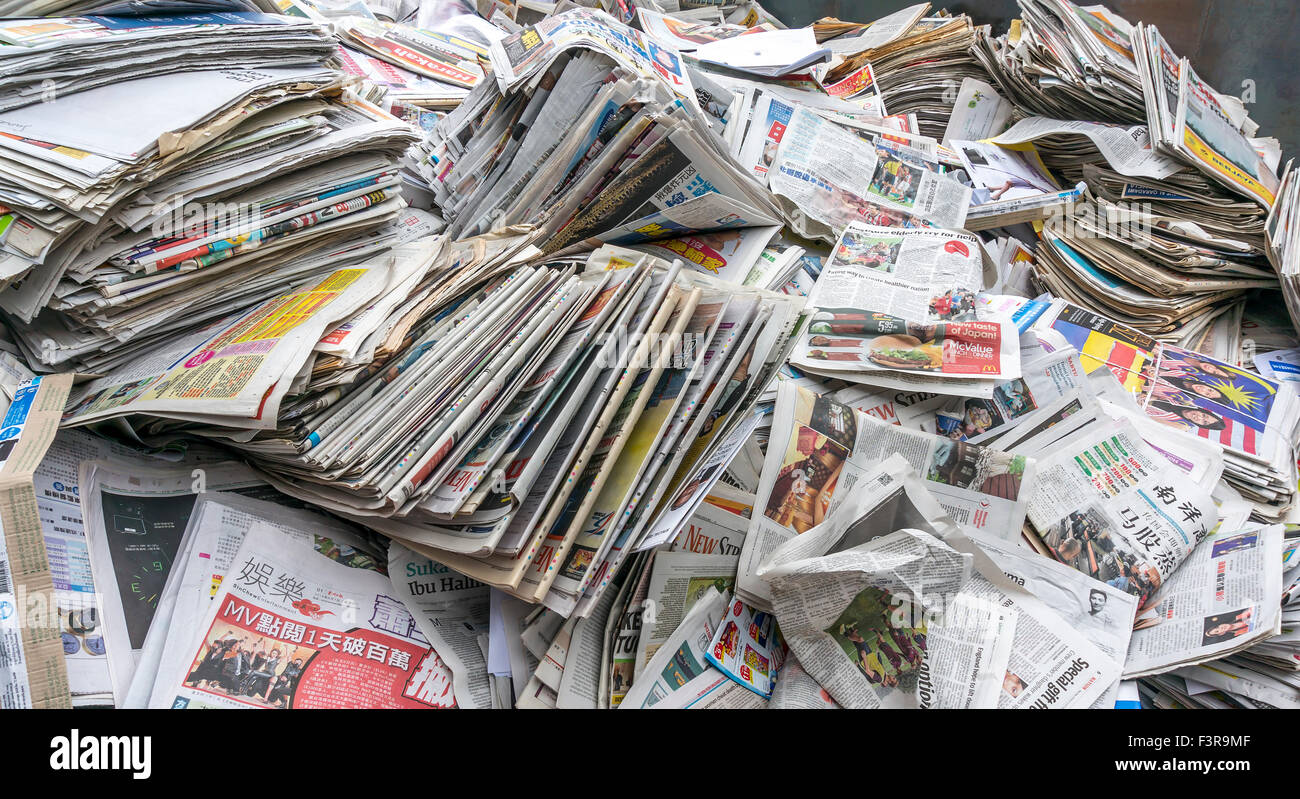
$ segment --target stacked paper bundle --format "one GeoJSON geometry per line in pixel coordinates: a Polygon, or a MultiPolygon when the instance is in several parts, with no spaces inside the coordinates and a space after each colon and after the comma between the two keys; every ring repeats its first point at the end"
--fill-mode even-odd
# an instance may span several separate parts
{"type": "Polygon", "coordinates": [[[1018,0],[1022,16],[1013,21],[1009,32],[996,41],[985,39],[976,53],[1009,99],[1032,115],[1061,119],[1080,119],[1121,124],[1139,123],[1145,120],[1143,88],[1135,68],[1133,48],[1128,35],[1129,23],[1103,6],[1081,7],[1067,0],[1018,0]]]}
{"type": "Polygon", "coordinates": [[[704,121],[689,76],[678,54],[600,13],[574,11],[545,21],[492,46],[495,83],[482,82],[425,142],[421,170],[431,184],[451,236],[464,237],[515,224],[530,224],[542,231],[539,246],[548,254],[606,243],[629,244],[664,238],[664,232],[727,230],[762,227],[773,233],[780,216],[771,198],[730,161],[704,121]]]}
{"type": "Polygon", "coordinates": [[[903,17],[901,26],[873,24],[862,36],[851,34],[828,40],[825,44],[845,58],[827,71],[825,78],[828,83],[840,82],[869,65],[885,104],[893,114],[916,114],[920,132],[937,139],[941,137],[954,103],[956,89],[967,77],[986,81],[989,75],[974,54],[976,43],[985,32],[966,15],[913,18],[918,10],[924,10],[930,4],[920,4],[881,21],[903,17]],[[892,30],[895,38],[886,38],[885,30],[892,30]]]}
{"type": "Polygon", "coordinates": [[[1300,204],[1297,194],[1300,189],[1300,178],[1289,162],[1278,193],[1278,198],[1268,217],[1266,231],[1269,258],[1279,275],[1287,308],[1295,329],[1300,330],[1300,241],[1296,240],[1300,232],[1300,220],[1297,215],[1300,204]]]}
{"type": "Polygon", "coordinates": [[[0,23],[0,112],[40,102],[52,103],[73,93],[126,80],[193,70],[220,69],[236,64],[248,69],[322,63],[334,53],[334,40],[323,27],[310,21],[249,12],[219,12],[179,18],[168,17],[89,17],[34,20],[12,19],[0,23]]]}
{"type": "Polygon", "coordinates": [[[1028,0],[1005,35],[922,2],[875,21],[827,19],[791,30],[753,1],[675,11],[652,3],[540,4],[383,3],[267,0],[266,13],[0,23],[19,49],[0,48],[0,280],[0,411],[4,585],[54,596],[64,650],[0,614],[19,667],[0,673],[6,704],[280,708],[293,707],[1111,707],[1135,694],[1150,706],[1300,706],[1295,626],[1300,340],[1274,290],[1296,303],[1296,178],[1236,101],[1211,89],[1153,28],[1065,0],[1028,0]]]}
{"type": "Polygon", "coordinates": [[[321,64],[251,70],[231,69],[178,73],[118,82],[51,103],[34,105],[0,114],[6,179],[11,187],[12,220],[5,233],[5,275],[11,287],[1,303],[30,362],[45,368],[101,369],[128,362],[150,348],[305,281],[392,245],[403,230],[394,224],[402,207],[396,159],[416,139],[409,127],[366,103],[340,97],[341,74],[321,64]]]}
{"type": "Polygon", "coordinates": [[[1277,276],[1268,263],[1263,224],[1278,191],[1277,167],[1281,152],[1276,140],[1253,138],[1257,128],[1238,99],[1218,93],[1198,77],[1185,58],[1180,60],[1154,26],[1132,25],[1101,7],[1080,8],[1064,0],[1023,0],[1021,20],[1003,38],[984,40],[982,60],[1021,120],[996,138],[998,144],[1017,145],[1033,141],[1044,165],[1067,184],[1083,182],[1089,190],[1083,201],[1044,225],[1038,271],[1046,288],[1166,341],[1192,347],[1219,317],[1237,318],[1248,290],[1274,287],[1277,276]]]}

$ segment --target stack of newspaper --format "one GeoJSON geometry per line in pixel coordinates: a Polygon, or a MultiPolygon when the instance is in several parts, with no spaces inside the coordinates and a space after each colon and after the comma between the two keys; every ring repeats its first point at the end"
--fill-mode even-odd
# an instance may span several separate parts
{"type": "Polygon", "coordinates": [[[967,78],[988,80],[988,74],[975,55],[976,40],[986,32],[965,15],[920,17],[929,4],[924,3],[901,11],[874,24],[861,35],[850,34],[829,40],[826,44],[843,59],[830,68],[823,79],[829,92],[830,86],[860,79],[863,73],[873,76],[885,105],[895,114],[916,114],[920,132],[937,139],[941,137],[953,108],[954,88],[967,78]],[[900,24],[885,25],[891,19],[900,24]]]}
{"type": "MultiPolygon", "coordinates": [[[[505,36],[506,31],[476,15],[473,4],[458,0],[447,2],[418,2],[402,0],[330,2],[326,0],[257,0],[257,4],[268,13],[311,19],[333,31],[340,45],[338,53],[346,74],[355,79],[358,94],[420,129],[431,129],[444,112],[457,106],[472,86],[483,79],[489,44],[505,36]]],[[[513,27],[513,20],[498,13],[496,21],[513,27]]]]}
{"type": "Polygon", "coordinates": [[[198,327],[390,246],[403,232],[397,159],[416,137],[408,126],[365,102],[338,95],[342,75],[324,65],[301,65],[250,70],[237,68],[176,73],[123,81],[78,93],[68,100],[28,106],[0,114],[3,180],[12,209],[4,234],[3,275],[10,288],[0,303],[29,362],[42,368],[99,371],[128,363],[161,344],[167,345],[198,327]],[[137,106],[141,112],[124,117],[122,107],[137,106]]]}
{"type": "Polygon", "coordinates": [[[1278,190],[1278,198],[1271,211],[1267,223],[1268,256],[1279,276],[1284,297],[1291,320],[1296,329],[1300,331],[1300,243],[1297,239],[1300,234],[1300,222],[1297,218],[1297,211],[1300,207],[1300,199],[1296,196],[1300,188],[1300,177],[1288,162],[1283,180],[1278,190]]]}
{"type": "Polygon", "coordinates": [[[1102,5],[1082,7],[1067,0],[1017,0],[1022,15],[1013,21],[1009,32],[995,39],[983,38],[976,52],[1007,97],[1030,114],[1060,119],[1078,119],[1131,125],[1145,120],[1143,89],[1134,62],[1129,23],[1102,5]]]}
{"type": "Polygon", "coordinates": [[[1161,604],[1137,619],[1127,672],[1139,677],[1138,688],[1145,703],[1155,707],[1190,707],[1209,708],[1300,707],[1300,681],[1296,679],[1295,609],[1297,569],[1296,547],[1300,539],[1300,527],[1289,525],[1253,526],[1231,534],[1220,533],[1202,543],[1161,604]]]}
{"type": "Polygon", "coordinates": [[[1102,7],[1079,7],[1066,0],[1023,0],[1021,20],[1001,39],[982,39],[981,58],[1000,91],[1024,118],[993,140],[1002,145],[1035,144],[1044,164],[1069,185],[1082,180],[1088,189],[1085,198],[1043,221],[1038,272],[1046,288],[1170,343],[1191,346],[1220,316],[1238,314],[1247,290],[1276,286],[1277,276],[1266,260],[1265,219],[1278,193],[1279,142],[1254,136],[1258,130],[1239,99],[1217,92],[1200,78],[1185,58],[1179,59],[1155,27],[1131,24],[1102,7]]]}
{"type": "Polygon", "coordinates": [[[265,0],[264,14],[62,20],[0,27],[27,42],[0,75],[0,249],[5,334],[0,336],[0,597],[27,615],[0,616],[0,696],[6,706],[494,708],[1108,708],[1135,696],[1151,707],[1300,706],[1296,637],[1300,337],[1272,292],[1280,286],[1296,313],[1296,177],[1234,99],[1214,92],[1153,28],[1065,0],[1026,0],[1006,35],[919,3],[873,22],[830,19],[789,30],[756,2],[688,9],[618,3],[461,3],[265,0]],[[219,45],[257,60],[214,66],[219,45]]]}
{"type": "Polygon", "coordinates": [[[53,103],[77,92],[125,80],[186,71],[227,68],[235,63],[247,69],[321,63],[332,55],[333,43],[327,31],[311,21],[247,12],[229,12],[187,16],[180,24],[171,17],[95,17],[46,19],[38,21],[18,19],[0,21],[0,112],[40,102],[53,103]]]}
{"type": "Polygon", "coordinates": [[[155,12],[162,14],[206,13],[216,11],[240,12],[258,10],[252,0],[7,0],[0,7],[0,14],[5,17],[66,16],[100,14],[118,16],[138,16],[155,12]]]}
{"type": "Polygon", "coordinates": [[[678,53],[602,13],[575,8],[494,43],[491,52],[495,82],[483,81],[425,142],[420,168],[430,183],[451,236],[467,237],[514,224],[531,224],[539,229],[542,250],[555,253],[607,243],[630,244],[685,233],[710,233],[725,241],[750,228],[765,228],[771,238],[780,216],[769,195],[754,185],[727,155],[700,109],[691,78],[678,53]]]}
{"type": "Polygon", "coordinates": [[[1130,30],[1129,45],[1141,79],[1149,133],[1155,148],[1194,167],[1232,191],[1255,200],[1266,208],[1275,202],[1280,182],[1276,174],[1280,155],[1280,144],[1273,138],[1254,138],[1259,126],[1249,117],[1241,99],[1218,92],[1199,77],[1186,57],[1178,59],[1157,29],[1139,23],[1130,30]]]}
{"type": "Polygon", "coordinates": [[[280,410],[280,427],[237,446],[254,459],[278,488],[367,525],[470,576],[567,614],[587,615],[623,559],[634,550],[663,543],[691,512],[756,421],[751,409],[781,361],[799,304],[787,296],[720,282],[634,251],[603,248],[585,258],[498,270],[484,289],[442,299],[442,306],[411,332],[410,344],[388,369],[321,396],[310,392],[280,410]]]}

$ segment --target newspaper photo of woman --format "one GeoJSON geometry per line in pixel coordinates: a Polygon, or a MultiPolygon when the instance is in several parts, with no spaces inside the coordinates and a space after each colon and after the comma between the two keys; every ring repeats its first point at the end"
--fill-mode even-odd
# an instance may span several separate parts
{"type": "Polygon", "coordinates": [[[1155,377],[1152,399],[1206,408],[1206,403],[1212,403],[1211,411],[1260,431],[1268,421],[1277,397],[1277,385],[1256,374],[1225,364],[1213,362],[1202,356],[1169,347],[1164,350],[1155,377]]]}
{"type": "Polygon", "coordinates": [[[1224,392],[1219,388],[1209,383],[1186,377],[1167,376],[1162,378],[1163,382],[1167,383],[1181,390],[1209,400],[1221,402],[1226,399],[1224,392]]]}
{"type": "Polygon", "coordinates": [[[1209,645],[1230,640],[1250,632],[1253,627],[1253,608],[1246,608],[1239,611],[1209,616],[1204,621],[1204,629],[1202,641],[1202,646],[1209,645]]]}
{"type": "Polygon", "coordinates": [[[1226,423],[1222,417],[1212,412],[1199,408],[1188,406],[1178,405],[1161,400],[1153,400],[1148,403],[1148,408],[1154,408],[1176,417],[1185,424],[1181,425],[1188,428],[1197,428],[1209,431],[1219,431],[1225,429],[1226,423]]]}

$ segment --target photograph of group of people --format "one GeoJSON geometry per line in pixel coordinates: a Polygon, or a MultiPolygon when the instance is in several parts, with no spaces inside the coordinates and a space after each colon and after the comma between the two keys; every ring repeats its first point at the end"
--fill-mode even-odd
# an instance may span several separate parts
{"type": "Polygon", "coordinates": [[[844,234],[833,256],[838,263],[865,266],[880,272],[890,273],[894,271],[903,240],[902,236],[879,236],[849,231],[844,234]]]}
{"type": "Polygon", "coordinates": [[[976,321],[975,292],[965,289],[950,289],[932,297],[929,303],[929,309],[930,319],[940,321],[976,321]]]}
{"type": "Polygon", "coordinates": [[[214,625],[211,637],[198,654],[185,682],[187,686],[210,693],[236,698],[246,703],[273,708],[289,708],[306,661],[316,650],[262,637],[254,637],[246,630],[228,625],[214,625]]]}
{"type": "Polygon", "coordinates": [[[1044,540],[1058,560],[1108,585],[1139,597],[1139,606],[1144,605],[1161,584],[1160,573],[1154,564],[1140,556],[1121,539],[1112,533],[1106,518],[1098,508],[1091,506],[1071,512],[1050,531],[1044,540]]]}
{"type": "Polygon", "coordinates": [[[1257,375],[1168,346],[1163,352],[1154,380],[1150,381],[1150,393],[1146,407],[1148,415],[1169,425],[1207,433],[1231,432],[1233,427],[1249,428],[1258,434],[1264,431],[1277,391],[1272,384],[1257,375]]]}
{"type": "Polygon", "coordinates": [[[923,173],[922,168],[904,162],[888,149],[876,147],[878,162],[868,191],[888,201],[911,208],[915,203],[923,173]]]}
{"type": "Polygon", "coordinates": [[[1038,406],[1027,384],[1021,377],[994,387],[993,399],[964,398],[957,403],[938,412],[937,421],[940,433],[955,441],[966,441],[998,428],[1035,410],[1038,406]]]}
{"type": "Polygon", "coordinates": [[[862,222],[880,227],[907,228],[922,226],[917,218],[903,211],[884,207],[873,197],[861,197],[840,187],[831,185],[828,191],[815,195],[808,210],[832,221],[837,229],[852,222],[862,222]]]}
{"type": "Polygon", "coordinates": [[[826,630],[872,685],[912,690],[925,655],[927,629],[923,619],[917,627],[895,625],[890,616],[909,618],[913,614],[897,613],[896,604],[888,590],[869,587],[858,594],[826,630]]]}

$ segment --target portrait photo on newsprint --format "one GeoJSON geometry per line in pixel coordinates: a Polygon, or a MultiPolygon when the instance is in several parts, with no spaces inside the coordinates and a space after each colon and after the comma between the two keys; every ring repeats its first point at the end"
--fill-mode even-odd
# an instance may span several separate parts
{"type": "MultiPolygon", "coordinates": [[[[449,726],[397,710],[976,710],[975,725],[925,713],[788,715],[769,728],[807,724],[809,755],[861,764],[863,734],[891,748],[986,724],[995,735],[965,735],[956,762],[980,767],[1017,741],[1086,739],[1101,772],[1282,773],[1284,721],[1261,710],[1300,708],[1300,222],[1299,5],[1288,2],[998,0],[145,0],[0,0],[0,709],[0,750],[42,779],[193,777],[195,743],[260,739],[281,757],[317,758],[349,738],[383,740],[387,758],[420,763],[431,740],[483,763],[481,743],[520,728],[488,713],[449,726]],[[161,713],[191,710],[319,710],[330,741],[305,717],[161,713]]],[[[615,755],[682,732],[678,717],[559,713],[545,740],[598,738],[615,755]]]]}

